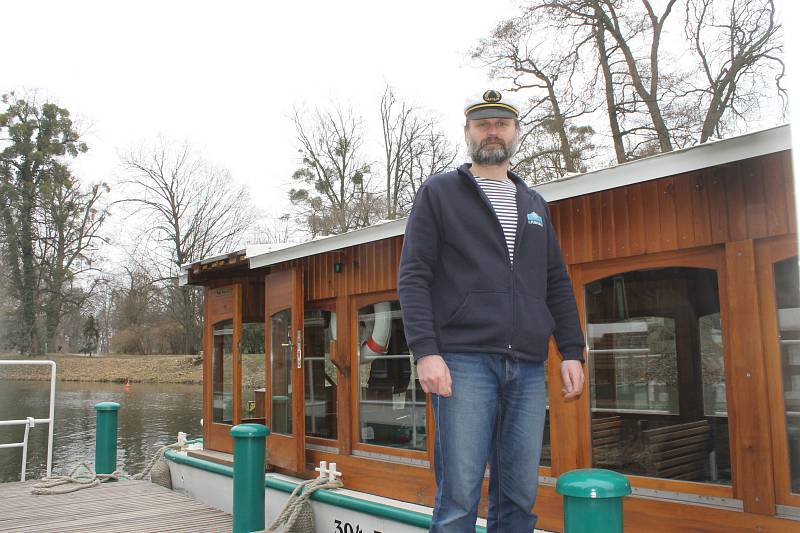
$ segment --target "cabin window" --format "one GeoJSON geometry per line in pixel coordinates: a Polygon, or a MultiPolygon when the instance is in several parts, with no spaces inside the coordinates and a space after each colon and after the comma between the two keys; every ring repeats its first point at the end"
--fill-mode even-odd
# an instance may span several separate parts
{"type": "Polygon", "coordinates": [[[398,300],[378,302],[358,309],[359,361],[359,441],[367,444],[422,451],[426,450],[426,398],[417,378],[411,354],[405,339],[401,310],[398,300]]]}
{"type": "Polygon", "coordinates": [[[291,435],[293,431],[292,406],[292,389],[291,378],[292,368],[291,309],[284,309],[270,316],[270,338],[271,342],[270,351],[271,381],[270,385],[271,395],[271,433],[291,435]]]}
{"type": "Polygon", "coordinates": [[[261,321],[251,323],[243,323],[240,343],[241,359],[241,384],[242,388],[241,403],[241,416],[243,422],[255,422],[264,423],[264,409],[266,364],[265,337],[265,324],[261,321]]]}
{"type": "Polygon", "coordinates": [[[214,324],[212,331],[213,345],[212,370],[212,421],[216,423],[232,424],[233,420],[233,353],[232,349],[233,339],[233,320],[227,320],[214,324]]]}
{"type": "Polygon", "coordinates": [[[590,353],[590,376],[593,465],[626,473],[653,477],[730,484],[731,478],[725,374],[717,274],[713,270],[697,268],[663,268],[624,273],[589,283],[586,287],[587,329],[590,353]]]}
{"type": "Polygon", "coordinates": [[[800,493],[800,287],[798,283],[798,257],[793,257],[774,264],[774,273],[780,348],[782,381],[788,443],[788,456],[790,475],[790,490],[794,493],[800,493]]]}
{"type": "Polygon", "coordinates": [[[337,438],[336,409],[337,385],[337,370],[331,359],[331,341],[335,340],[336,324],[336,313],[328,310],[308,309],[304,313],[305,361],[305,427],[307,436],[331,439],[337,438]]]}

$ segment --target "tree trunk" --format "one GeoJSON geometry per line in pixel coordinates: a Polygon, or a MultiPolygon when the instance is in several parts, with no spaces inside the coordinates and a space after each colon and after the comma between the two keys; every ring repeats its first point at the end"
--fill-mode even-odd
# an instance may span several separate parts
{"type": "Polygon", "coordinates": [[[19,242],[21,263],[22,261],[20,292],[20,309],[19,348],[22,354],[31,355],[40,351],[36,321],[36,276],[34,262],[32,221],[33,217],[33,198],[35,185],[26,170],[22,177],[23,185],[22,189],[19,242]]]}
{"type": "MultiPolygon", "coordinates": [[[[617,162],[622,163],[627,160],[617,114],[612,75],[609,63],[605,39],[605,31],[602,24],[597,23],[595,26],[595,41],[598,49],[600,65],[603,73],[605,85],[605,92],[607,111],[617,162]]],[[[595,6],[595,13],[597,13],[598,6],[595,6]]]]}

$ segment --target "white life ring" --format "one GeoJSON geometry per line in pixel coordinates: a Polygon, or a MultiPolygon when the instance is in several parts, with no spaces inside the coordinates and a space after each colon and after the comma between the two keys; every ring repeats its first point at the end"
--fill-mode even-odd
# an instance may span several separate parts
{"type": "Polygon", "coordinates": [[[374,317],[373,328],[371,334],[362,344],[360,348],[360,353],[362,358],[366,358],[378,356],[387,354],[388,348],[388,342],[390,337],[392,316],[391,315],[391,302],[381,302],[374,304],[374,317]]]}

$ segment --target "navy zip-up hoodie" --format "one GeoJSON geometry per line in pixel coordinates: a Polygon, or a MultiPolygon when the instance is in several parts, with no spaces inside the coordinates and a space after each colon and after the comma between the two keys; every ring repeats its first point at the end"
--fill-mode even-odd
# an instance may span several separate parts
{"type": "Polygon", "coordinates": [[[423,356],[445,352],[470,352],[499,353],[530,361],[542,361],[547,358],[549,337],[554,334],[563,359],[582,360],[585,343],[572,287],[551,222],[546,202],[516,175],[508,172],[517,189],[518,220],[513,266],[510,259],[502,228],[488,199],[465,164],[457,170],[429,177],[418,191],[406,226],[398,278],[398,289],[407,341],[416,361],[423,356]]]}

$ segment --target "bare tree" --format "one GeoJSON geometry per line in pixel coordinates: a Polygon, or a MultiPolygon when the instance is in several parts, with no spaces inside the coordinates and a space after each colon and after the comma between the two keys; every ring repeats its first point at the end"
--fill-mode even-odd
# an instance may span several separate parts
{"type": "Polygon", "coordinates": [[[713,135],[721,136],[724,114],[728,111],[738,118],[743,118],[750,109],[758,107],[767,72],[772,71],[771,81],[775,84],[780,95],[785,98],[786,93],[780,84],[786,69],[782,59],[781,26],[775,22],[775,8],[773,0],[730,0],[723,10],[718,0],[712,5],[711,0],[688,0],[686,4],[686,21],[685,32],[694,52],[700,60],[705,85],[692,91],[698,98],[699,107],[705,111],[699,137],[701,143],[705,142],[713,135]]]}
{"type": "Polygon", "coordinates": [[[393,89],[387,85],[381,98],[380,105],[380,112],[383,138],[384,158],[386,177],[386,219],[397,219],[399,203],[405,183],[408,183],[409,175],[412,169],[411,162],[414,145],[422,134],[424,127],[422,122],[415,112],[415,108],[405,102],[398,102],[393,89]]]}
{"type": "Polygon", "coordinates": [[[87,191],[81,191],[72,180],[66,178],[43,192],[42,226],[37,248],[38,261],[40,265],[42,303],[45,317],[45,338],[50,349],[56,346],[56,335],[62,315],[67,308],[81,310],[102,277],[88,275],[92,273],[97,274],[98,270],[93,260],[96,256],[100,242],[105,241],[100,231],[108,214],[106,207],[100,203],[110,188],[104,183],[94,185],[87,191]],[[76,291],[75,282],[83,279],[86,284],[76,291]]]}
{"type": "Polygon", "coordinates": [[[388,219],[394,219],[407,214],[419,185],[429,176],[443,171],[452,166],[456,156],[456,152],[438,126],[436,117],[404,101],[398,101],[393,89],[387,85],[380,103],[380,113],[382,126],[384,159],[386,176],[386,215],[388,219]]]}
{"type": "Polygon", "coordinates": [[[264,216],[260,222],[253,226],[247,235],[247,242],[258,244],[278,244],[296,242],[300,237],[300,232],[293,222],[290,214],[286,213],[276,217],[264,216]]]}
{"type": "Polygon", "coordinates": [[[537,5],[521,16],[504,21],[495,27],[489,38],[483,39],[472,52],[472,56],[488,67],[493,77],[507,82],[510,91],[516,91],[530,96],[520,121],[523,131],[521,141],[523,149],[518,152],[515,166],[517,170],[536,171],[528,178],[538,182],[545,181],[585,169],[585,159],[590,156],[588,151],[580,149],[575,142],[584,140],[593,130],[574,122],[593,112],[594,103],[576,87],[583,65],[583,50],[592,39],[592,32],[580,31],[581,23],[565,32],[563,26],[564,19],[546,19],[547,10],[537,5]],[[576,137],[576,131],[583,134],[576,137]]]}
{"type": "Polygon", "coordinates": [[[317,109],[311,113],[304,113],[296,108],[291,118],[295,126],[301,159],[301,166],[293,175],[293,179],[299,186],[290,190],[289,199],[299,210],[301,222],[313,238],[319,235],[338,234],[354,229],[368,226],[378,219],[384,210],[381,197],[370,184],[370,168],[363,156],[363,124],[361,118],[354,115],[353,110],[336,104],[332,109],[317,109]]]}
{"type": "Polygon", "coordinates": [[[519,163],[540,172],[570,172],[570,154],[588,153],[574,142],[588,142],[591,149],[595,138],[571,114],[603,108],[608,118],[607,128],[596,131],[611,140],[617,163],[692,145],[740,125],[755,115],[774,86],[785,105],[785,94],[780,84],[784,71],[779,25],[774,21],[774,0],[687,0],[683,22],[675,0],[665,0],[657,5],[649,0],[532,0],[523,7],[520,16],[501,23],[488,38],[480,41],[473,55],[488,66],[492,75],[505,81],[508,88],[530,96],[530,106],[519,163]],[[693,55],[699,60],[699,70],[685,60],[693,55]],[[535,162],[521,160],[526,155],[543,158],[535,162]],[[670,23],[674,29],[683,26],[683,33],[667,30],[670,23]]]}
{"type": "Polygon", "coordinates": [[[624,4],[615,0],[593,0],[591,16],[611,35],[624,56],[631,82],[637,94],[643,101],[648,111],[662,153],[673,150],[669,129],[663,117],[659,100],[659,52],[664,24],[671,12],[676,0],[669,0],[661,15],[657,15],[648,0],[640,0],[646,12],[646,22],[642,22],[641,17],[629,16],[624,4]],[[646,32],[650,42],[644,60],[639,60],[631,44],[632,36],[646,32]],[[621,4],[622,8],[617,10],[617,4],[621,4]],[[649,27],[645,30],[647,23],[649,27]]]}
{"type": "Polygon", "coordinates": [[[200,295],[190,287],[178,287],[178,278],[181,265],[231,249],[240,244],[240,240],[256,219],[256,211],[252,204],[246,187],[235,185],[228,171],[215,167],[198,155],[188,142],[177,143],[161,138],[154,145],[141,147],[120,156],[125,176],[122,182],[128,193],[123,202],[136,208],[136,216],[141,217],[145,235],[153,244],[148,271],[155,270],[156,278],[169,289],[171,311],[183,328],[182,352],[193,353],[198,350],[200,311],[200,295]]]}
{"type": "Polygon", "coordinates": [[[182,326],[164,310],[166,306],[163,296],[163,284],[141,266],[135,265],[122,265],[123,272],[114,277],[111,287],[113,335],[110,339],[111,348],[118,353],[138,354],[143,355],[158,352],[163,353],[169,351],[168,341],[175,335],[168,332],[182,326]]]}
{"type": "Polygon", "coordinates": [[[423,182],[430,176],[444,172],[452,168],[458,155],[458,151],[449,140],[445,133],[440,129],[438,120],[434,115],[427,120],[423,134],[417,138],[417,142],[413,145],[410,153],[411,169],[409,176],[409,182],[404,188],[405,195],[399,199],[398,212],[406,215],[410,210],[417,191],[423,182]]]}

